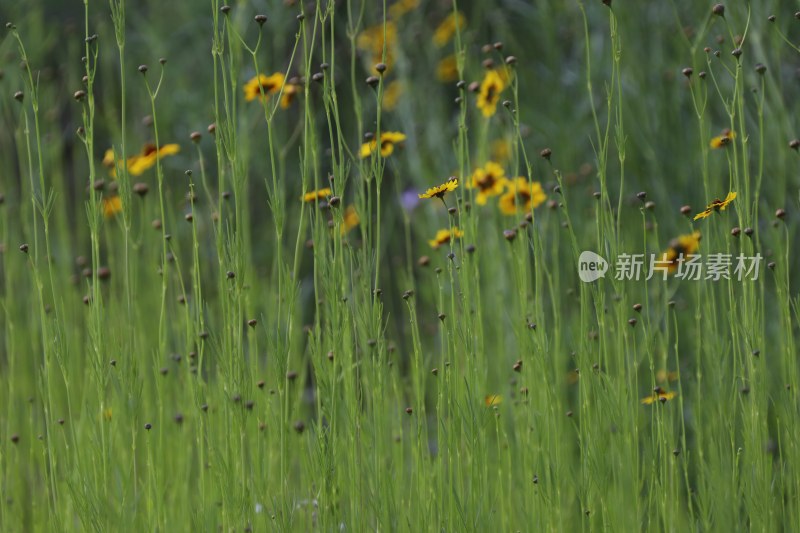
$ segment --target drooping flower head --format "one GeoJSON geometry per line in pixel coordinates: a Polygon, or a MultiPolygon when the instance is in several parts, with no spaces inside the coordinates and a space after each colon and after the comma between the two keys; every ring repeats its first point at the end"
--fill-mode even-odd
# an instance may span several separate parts
{"type": "Polygon", "coordinates": [[[543,203],[547,198],[539,182],[529,182],[525,177],[518,177],[508,183],[507,192],[500,198],[499,205],[501,212],[507,215],[514,215],[531,211],[543,203]]]}
{"type": "Polygon", "coordinates": [[[476,200],[477,205],[485,205],[489,197],[502,194],[508,182],[503,168],[499,164],[490,161],[482,168],[476,169],[472,175],[469,188],[477,189],[476,200]]]}
{"type": "MultiPolygon", "coordinates": [[[[380,136],[380,153],[382,157],[389,157],[394,151],[395,145],[402,142],[406,139],[406,135],[400,132],[383,132],[380,136]]],[[[360,150],[360,156],[362,159],[368,157],[375,152],[378,146],[378,141],[374,139],[366,143],[363,143],[360,150]]]]}
{"type": "Polygon", "coordinates": [[[727,207],[737,196],[737,192],[729,192],[725,199],[726,200],[722,200],[716,199],[707,206],[705,210],[695,215],[694,220],[702,219],[707,217],[715,212],[724,211],[727,207]]]}
{"type": "Polygon", "coordinates": [[[455,226],[452,230],[448,229],[442,229],[438,231],[434,239],[430,240],[429,243],[432,248],[437,249],[441,246],[449,243],[453,240],[463,237],[464,233],[455,226]]]}

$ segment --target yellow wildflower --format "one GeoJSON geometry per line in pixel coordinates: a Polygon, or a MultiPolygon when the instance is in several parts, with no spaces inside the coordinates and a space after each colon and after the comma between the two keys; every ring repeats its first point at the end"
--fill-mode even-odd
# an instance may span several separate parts
{"type": "MultiPolygon", "coordinates": [[[[382,132],[380,138],[380,152],[382,157],[388,157],[393,153],[395,144],[402,142],[406,139],[406,135],[399,132],[382,132]]],[[[377,142],[374,138],[372,141],[362,144],[360,151],[360,156],[362,159],[370,156],[374,152],[377,147],[377,142]]]]}
{"type": "Polygon", "coordinates": [[[344,215],[342,224],[340,228],[341,234],[344,235],[360,224],[360,218],[354,206],[351,205],[346,208],[344,215]]]}
{"type": "Polygon", "coordinates": [[[420,0],[398,0],[392,4],[389,8],[389,17],[396,20],[400,18],[407,13],[415,9],[419,6],[420,0]]]}
{"type": "Polygon", "coordinates": [[[509,183],[507,192],[500,199],[499,205],[501,212],[507,215],[514,215],[520,213],[529,212],[543,203],[547,198],[539,182],[529,182],[525,177],[518,177],[509,183]]]}
{"type": "Polygon", "coordinates": [[[669,247],[664,253],[665,259],[669,263],[668,272],[673,273],[678,269],[679,263],[679,259],[682,255],[684,260],[687,260],[695,254],[699,248],[701,238],[701,234],[698,230],[690,234],[681,235],[670,242],[669,247]]]}
{"type": "Polygon", "coordinates": [[[736,136],[735,132],[729,129],[724,129],[721,134],[711,139],[710,144],[711,149],[717,149],[729,145],[736,136]]]}
{"type": "MultiPolygon", "coordinates": [[[[164,157],[177,154],[180,150],[180,146],[176,144],[168,144],[164,145],[159,148],[152,144],[145,144],[140,153],[132,156],[128,157],[126,166],[129,174],[133,176],[138,176],[154,166],[156,162],[164,157]]],[[[116,166],[124,164],[121,160],[115,162],[115,157],[112,149],[108,149],[104,156],[103,165],[107,167],[110,176],[116,177],[116,166]]]]}
{"type": "Polygon", "coordinates": [[[448,229],[443,229],[439,230],[433,240],[430,240],[429,243],[432,248],[437,249],[441,246],[448,243],[452,240],[457,239],[463,237],[464,233],[455,226],[452,230],[448,229]]]}
{"type": "Polygon", "coordinates": [[[369,53],[373,64],[380,62],[384,63],[390,67],[392,63],[392,53],[397,41],[397,27],[395,23],[391,21],[387,21],[384,28],[384,24],[379,24],[368,28],[361,32],[357,38],[356,45],[358,49],[369,53]],[[384,58],[384,42],[385,44],[385,56],[384,58]]]}
{"type": "Polygon", "coordinates": [[[318,190],[312,191],[305,193],[301,199],[304,202],[313,202],[324,199],[331,196],[332,192],[330,188],[323,188],[318,190]]]}
{"type": "Polygon", "coordinates": [[[260,74],[247,82],[243,88],[245,96],[245,100],[249,102],[263,97],[267,98],[272,95],[278,93],[284,85],[285,79],[284,73],[277,72],[269,76],[260,74]]]}
{"type": "Polygon", "coordinates": [[[155,166],[156,162],[164,157],[177,154],[180,150],[179,144],[168,144],[158,148],[154,145],[148,144],[143,149],[141,153],[128,159],[128,171],[133,176],[138,176],[142,174],[147,170],[155,166]]]}
{"type": "Polygon", "coordinates": [[[477,100],[477,107],[481,110],[484,117],[488,118],[494,115],[500,98],[500,93],[506,88],[506,82],[503,77],[499,74],[497,70],[488,70],[481,84],[477,100]]]}
{"type": "Polygon", "coordinates": [[[438,198],[443,200],[446,193],[453,191],[458,187],[459,181],[457,177],[451,177],[444,183],[428,189],[425,193],[418,195],[420,199],[438,198]]]}
{"type": "Polygon", "coordinates": [[[486,395],[484,399],[484,403],[486,407],[493,407],[502,404],[502,396],[495,394],[489,394],[491,395],[486,395]]]}
{"type": "Polygon", "coordinates": [[[652,395],[647,396],[641,399],[641,403],[645,405],[649,405],[654,403],[657,401],[664,403],[676,397],[677,393],[673,391],[665,391],[660,387],[656,387],[652,395]]]}
{"type": "Polygon", "coordinates": [[[459,31],[463,31],[466,26],[466,18],[460,11],[453,13],[451,12],[440,24],[434,31],[433,40],[437,47],[441,47],[448,43],[453,37],[458,26],[459,31]]]}
{"type": "Polygon", "coordinates": [[[288,108],[294,100],[297,95],[301,94],[301,87],[294,83],[288,83],[283,87],[283,91],[281,94],[281,98],[280,107],[284,109],[288,108]]]}
{"type": "Polygon", "coordinates": [[[102,208],[104,217],[107,219],[114,217],[118,213],[122,211],[122,204],[120,196],[116,195],[109,197],[104,197],[102,201],[102,208]]]}
{"type": "Polygon", "coordinates": [[[705,210],[695,215],[694,220],[705,218],[709,216],[714,212],[724,211],[727,207],[737,196],[737,192],[729,192],[725,199],[726,200],[722,200],[716,199],[711,203],[707,206],[705,210]]]}
{"type": "Polygon", "coordinates": [[[476,169],[472,175],[471,182],[468,188],[474,188],[478,190],[476,197],[476,203],[479,205],[485,205],[489,197],[502,194],[508,181],[505,175],[504,169],[499,164],[490,161],[482,168],[476,169]]]}

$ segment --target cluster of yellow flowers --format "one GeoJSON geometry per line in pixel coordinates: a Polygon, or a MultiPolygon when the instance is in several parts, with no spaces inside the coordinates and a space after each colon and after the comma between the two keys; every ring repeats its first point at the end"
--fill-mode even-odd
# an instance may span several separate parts
{"type": "Polygon", "coordinates": [[[473,172],[469,188],[477,190],[475,200],[478,205],[485,205],[490,197],[501,195],[499,205],[501,212],[507,215],[514,215],[530,211],[543,203],[547,198],[540,183],[536,181],[530,183],[525,177],[517,177],[512,180],[508,179],[502,166],[496,162],[490,161],[482,168],[478,168],[473,172]]]}

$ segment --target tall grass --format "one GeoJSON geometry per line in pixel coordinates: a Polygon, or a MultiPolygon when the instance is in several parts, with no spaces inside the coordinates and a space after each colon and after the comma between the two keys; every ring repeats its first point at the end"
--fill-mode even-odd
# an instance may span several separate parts
{"type": "Polygon", "coordinates": [[[0,44],[0,391],[0,531],[406,530],[411,531],[735,530],[792,531],[800,521],[800,453],[797,260],[797,76],[800,33],[794,12],[780,1],[718,7],[703,3],[519,2],[334,1],[294,2],[83,2],[83,6],[37,0],[0,8],[8,24],[0,44]],[[693,281],[648,274],[649,259],[699,230],[701,255],[732,255],[731,279],[693,281]],[[546,198],[505,215],[502,194],[483,200],[472,179],[498,163],[507,178],[539,183],[546,198]],[[610,261],[612,269],[593,284],[579,281],[578,256],[588,249],[610,261]],[[646,254],[639,280],[617,279],[614,260],[622,254],[646,254]],[[737,255],[763,256],[757,280],[736,278],[737,255]],[[502,81],[494,114],[478,108],[491,75],[502,81]],[[418,196],[454,176],[460,185],[439,199],[418,196]],[[733,203],[696,221],[694,215],[733,191],[733,203]],[[465,22],[442,35],[436,26],[462,14],[465,22]],[[464,235],[429,245],[439,229],[464,235]],[[381,136],[396,131],[406,136],[393,144],[381,136]],[[305,194],[326,189],[316,201],[302,201],[305,194]],[[261,74],[279,82],[247,83],[261,74]]]}

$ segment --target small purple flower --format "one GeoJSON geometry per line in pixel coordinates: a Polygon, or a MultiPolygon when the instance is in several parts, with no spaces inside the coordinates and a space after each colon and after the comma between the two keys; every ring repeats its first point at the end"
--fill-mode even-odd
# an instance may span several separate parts
{"type": "Polygon", "coordinates": [[[404,209],[409,212],[413,211],[416,208],[420,201],[417,190],[412,188],[413,189],[408,189],[403,192],[400,197],[400,203],[403,208],[404,209]]]}

